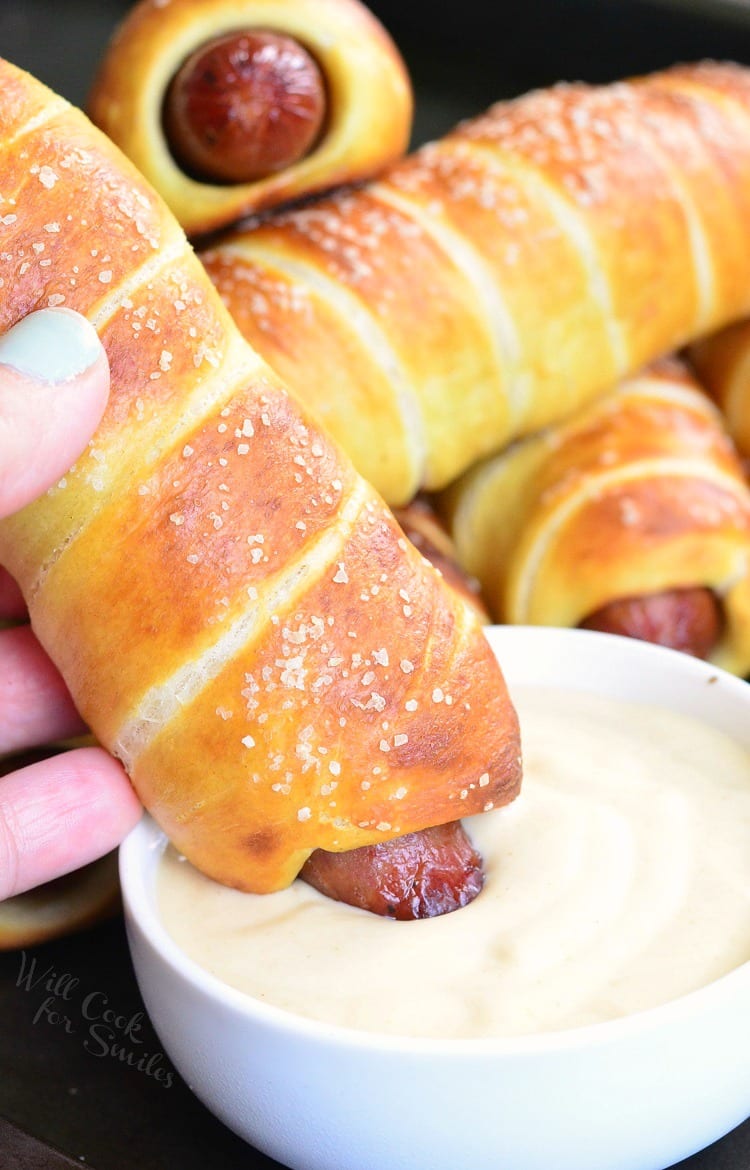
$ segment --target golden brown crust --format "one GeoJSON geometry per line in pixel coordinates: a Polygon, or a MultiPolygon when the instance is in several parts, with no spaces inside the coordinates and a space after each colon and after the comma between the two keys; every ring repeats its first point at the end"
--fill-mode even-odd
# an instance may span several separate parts
{"type": "Polygon", "coordinates": [[[358,467],[394,505],[408,501],[419,488],[440,489],[479,459],[518,437],[554,423],[646,363],[750,311],[750,92],[747,69],[700,63],[609,86],[559,85],[500,104],[396,164],[363,190],[343,193],[231,233],[202,254],[210,274],[244,332],[310,407],[321,412],[358,467]],[[364,385],[358,424],[345,390],[348,384],[364,385]],[[384,419],[395,438],[391,463],[382,460],[384,419]],[[325,322],[326,352],[314,333],[325,322]]]}
{"type": "Polygon", "coordinates": [[[444,585],[420,566],[421,557],[402,556],[395,521],[381,508],[366,505],[353,520],[333,564],[328,563],[278,620],[266,626],[249,651],[229,661],[193,700],[174,713],[164,733],[149,740],[134,769],[136,783],[175,844],[204,868],[224,825],[233,821],[245,802],[265,804],[265,819],[253,812],[244,819],[251,829],[233,840],[223,833],[221,855],[214,860],[214,874],[227,883],[246,866],[256,879],[280,853],[290,865],[282,884],[288,884],[314,847],[339,851],[470,815],[516,794],[519,775],[515,734],[509,734],[490,753],[485,737],[473,737],[481,695],[482,725],[513,729],[516,721],[509,701],[493,680],[492,666],[477,654],[467,607],[446,608],[441,602],[444,585]],[[169,808],[150,784],[149,776],[179,776],[180,792],[169,793],[169,808]],[[192,812],[205,791],[207,759],[217,780],[211,800],[196,818],[192,812]],[[490,790],[490,775],[507,777],[495,796],[490,790]]]}
{"type": "Polygon", "coordinates": [[[375,362],[370,347],[370,332],[364,324],[353,328],[351,321],[364,310],[351,296],[342,306],[314,281],[304,281],[293,271],[285,272],[275,262],[259,265],[253,255],[245,263],[241,239],[200,256],[241,332],[342,444],[354,462],[391,504],[406,505],[421,483],[424,457],[420,421],[404,402],[400,376],[390,363],[375,362]]]}
{"type": "Polygon", "coordinates": [[[722,411],[729,432],[743,457],[750,457],[750,321],[740,321],[689,347],[689,358],[702,381],[722,411]]]}
{"type": "Polygon", "coordinates": [[[78,112],[65,107],[31,78],[0,61],[0,92],[13,100],[0,103],[0,166],[11,178],[0,224],[0,321],[3,327],[52,299],[86,313],[98,327],[110,357],[113,389],[107,413],[85,454],[50,493],[0,525],[0,559],[21,584],[36,633],[63,675],[88,726],[103,745],[123,759],[141,797],[183,852],[219,881],[262,892],[290,883],[312,848],[349,849],[457,818],[514,797],[521,779],[517,719],[479,620],[407,541],[379,497],[286,392],[278,377],[244,342],[167,208],[111,143],[78,112]]]}
{"type": "Polygon", "coordinates": [[[133,160],[147,180],[159,191],[189,235],[199,235],[232,223],[244,216],[338,184],[367,178],[401,155],[409,143],[413,100],[405,64],[386,30],[359,0],[296,0],[292,3],[260,0],[141,0],[123,20],[102,62],[87,104],[91,118],[133,160]],[[327,128],[313,150],[298,162],[280,172],[252,182],[227,185],[200,181],[187,175],[172,156],[162,125],[162,107],[170,82],[186,58],[203,44],[221,34],[255,28],[284,33],[297,39],[319,63],[328,89],[327,128]]]}
{"type": "Polygon", "coordinates": [[[704,585],[722,598],[725,620],[723,634],[709,657],[714,661],[743,676],[750,670],[750,495],[737,454],[716,410],[682,365],[666,361],[604,396],[564,424],[520,442],[468,472],[440,498],[461,562],[480,579],[493,617],[501,622],[574,626],[612,601],[704,585]]]}

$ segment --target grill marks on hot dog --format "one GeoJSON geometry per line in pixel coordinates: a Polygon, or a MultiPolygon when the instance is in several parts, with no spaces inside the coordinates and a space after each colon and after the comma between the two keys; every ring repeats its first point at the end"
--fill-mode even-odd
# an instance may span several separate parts
{"type": "Polygon", "coordinates": [[[313,853],[301,872],[301,878],[327,896],[373,913],[401,920],[414,920],[445,914],[465,906],[477,896],[484,884],[482,862],[460,822],[454,822],[339,854],[318,850],[313,853]]]}

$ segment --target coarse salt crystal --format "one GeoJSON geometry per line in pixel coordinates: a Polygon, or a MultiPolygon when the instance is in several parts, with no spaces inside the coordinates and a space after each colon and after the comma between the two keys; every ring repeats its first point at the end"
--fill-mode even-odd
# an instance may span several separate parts
{"type": "Polygon", "coordinates": [[[50,167],[45,165],[40,168],[38,176],[40,183],[47,189],[52,189],[55,185],[59,178],[55,171],[50,167]]]}

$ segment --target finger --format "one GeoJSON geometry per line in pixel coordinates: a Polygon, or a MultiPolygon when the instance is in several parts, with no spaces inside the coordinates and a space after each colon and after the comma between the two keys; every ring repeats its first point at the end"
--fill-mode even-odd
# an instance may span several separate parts
{"type": "Polygon", "coordinates": [[[0,517],[11,513],[43,493],[66,473],[87,445],[103,413],[109,391],[109,370],[106,356],[94,328],[79,314],[61,307],[32,312],[0,337],[0,517]]]}
{"type": "Polygon", "coordinates": [[[27,625],[0,631],[0,754],[18,751],[83,733],[85,726],[76,710],[61,676],[27,625]]]}
{"type": "Polygon", "coordinates": [[[8,572],[0,567],[0,621],[20,621],[26,616],[26,607],[20,589],[8,572]]]}
{"type": "Polygon", "coordinates": [[[0,779],[0,901],[74,870],[114,849],[140,818],[142,809],[122,767],[102,749],[94,747],[72,750],[31,765],[0,779]]]}

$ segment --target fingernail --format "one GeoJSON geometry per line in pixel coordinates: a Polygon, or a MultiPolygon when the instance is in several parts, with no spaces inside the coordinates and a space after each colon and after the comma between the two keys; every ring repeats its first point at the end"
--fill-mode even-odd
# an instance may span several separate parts
{"type": "Polygon", "coordinates": [[[63,308],[35,310],[0,337],[0,363],[34,379],[52,383],[65,382],[81,374],[92,366],[102,352],[101,343],[95,329],[86,318],[76,312],[63,308]]]}

